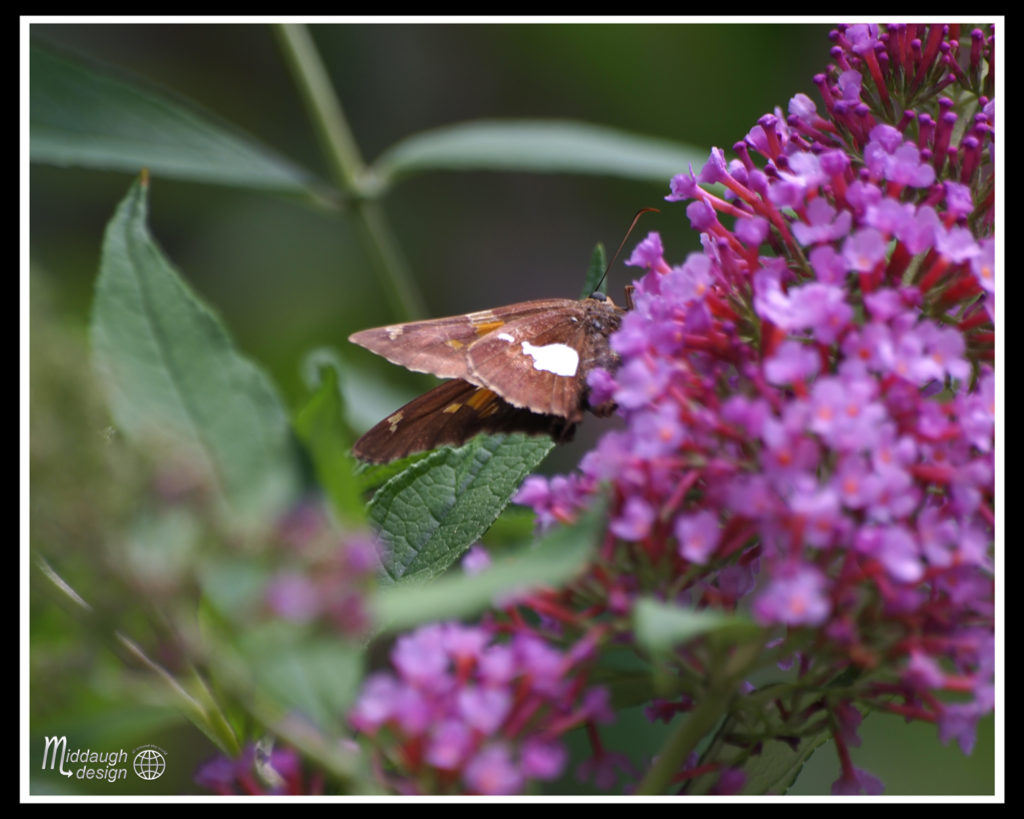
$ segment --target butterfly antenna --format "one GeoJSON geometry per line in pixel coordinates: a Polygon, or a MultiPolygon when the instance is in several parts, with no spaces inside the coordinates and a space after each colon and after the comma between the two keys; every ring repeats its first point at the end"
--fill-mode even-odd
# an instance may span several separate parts
{"type": "Polygon", "coordinates": [[[646,207],[638,211],[635,215],[620,244],[608,264],[601,278],[594,289],[596,291],[600,290],[601,286],[607,277],[610,270],[624,246],[629,236],[636,225],[641,215],[650,212],[660,213],[659,209],[652,207],[646,207]]]}

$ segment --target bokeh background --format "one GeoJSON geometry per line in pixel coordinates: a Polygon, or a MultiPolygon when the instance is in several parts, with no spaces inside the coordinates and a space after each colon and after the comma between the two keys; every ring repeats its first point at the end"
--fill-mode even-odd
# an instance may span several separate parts
{"type": "MultiPolygon", "coordinates": [[[[397,24],[314,25],[310,27],[364,159],[371,161],[396,141],[425,129],[478,118],[570,118],[691,144],[705,157],[712,144],[728,149],[764,114],[801,91],[818,99],[811,78],[828,63],[828,26],[808,24],[397,24]]],[[[408,397],[424,383],[347,345],[350,332],[394,319],[344,215],[264,192],[198,184],[155,176],[151,188],[151,230],[169,258],[223,319],[241,349],[268,370],[292,409],[306,396],[300,364],[308,350],[329,346],[408,397]]],[[[577,296],[595,242],[614,250],[636,209],[661,205],[662,213],[645,216],[631,244],[653,229],[662,233],[667,258],[681,260],[699,245],[681,206],[663,203],[669,180],[656,184],[598,176],[466,172],[425,174],[400,182],[382,201],[388,221],[426,303],[427,315],[446,315],[547,296],[577,296]]],[[[32,40],[144,78],[229,121],[325,179],[329,173],[271,29],[260,24],[32,24],[32,40]]],[[[33,165],[30,172],[30,240],[34,296],[42,294],[64,344],[85,349],[85,328],[104,226],[131,183],[131,174],[33,165]]],[[[97,661],[75,641],[75,629],[65,613],[33,608],[33,661],[32,737],[81,730],[101,743],[113,722],[119,732],[172,749],[172,758],[199,760],[213,748],[185,722],[123,700],[123,686],[97,687],[92,673],[75,673],[97,661]]],[[[984,794],[993,792],[993,726],[984,722],[972,757],[938,744],[935,729],[873,714],[866,721],[854,761],[885,780],[888,794],[984,794]]],[[[837,772],[835,755],[827,746],[810,760],[793,792],[824,795],[837,772]]],[[[45,411],[51,425],[62,425],[60,412],[75,413],[74,396],[33,395],[32,415],[45,411]]],[[[591,420],[579,443],[552,460],[551,470],[567,471],[601,425],[591,420]]],[[[630,273],[620,262],[610,276],[609,293],[617,298],[630,273]]],[[[33,483],[53,505],[68,501],[60,492],[46,496],[46,472],[33,473],[33,483]]],[[[176,766],[180,792],[194,792],[186,766],[176,766]]],[[[617,729],[635,734],[648,730],[638,714],[617,729]]],[[[32,368],[67,366],[45,354],[33,355],[32,368]]],[[[68,517],[88,514],[87,488],[68,517]]],[[[46,537],[46,526],[34,526],[33,538],[46,537]]]]}

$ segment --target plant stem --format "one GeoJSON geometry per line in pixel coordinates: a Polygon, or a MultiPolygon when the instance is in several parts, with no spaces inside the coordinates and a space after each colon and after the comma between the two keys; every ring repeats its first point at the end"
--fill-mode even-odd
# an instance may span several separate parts
{"type": "Polygon", "coordinates": [[[699,741],[710,731],[725,712],[727,704],[734,694],[734,687],[715,687],[702,696],[697,707],[680,722],[660,750],[653,764],[635,791],[636,795],[662,795],[667,793],[675,776],[682,770],[688,756],[696,747],[699,741]]]}
{"type": "Polygon", "coordinates": [[[319,54],[307,28],[300,24],[277,24],[274,28],[286,60],[301,94],[337,184],[347,194],[362,244],[385,290],[386,296],[397,321],[407,321],[425,316],[423,298],[409,272],[378,203],[371,198],[377,194],[377,189],[367,183],[369,175],[319,54]]]}
{"type": "Polygon", "coordinates": [[[689,755],[727,712],[730,703],[747,673],[754,664],[763,648],[761,640],[753,640],[735,647],[730,656],[723,657],[714,666],[706,689],[697,700],[697,706],[679,724],[662,747],[647,774],[636,790],[637,795],[658,795],[667,793],[676,775],[682,771],[689,755]]]}

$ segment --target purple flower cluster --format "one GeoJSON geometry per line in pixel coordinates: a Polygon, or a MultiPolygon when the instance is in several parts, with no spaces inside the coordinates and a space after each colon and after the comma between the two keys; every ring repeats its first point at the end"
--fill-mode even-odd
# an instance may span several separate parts
{"type": "Polygon", "coordinates": [[[380,565],[380,543],[366,533],[347,533],[340,537],[328,520],[323,506],[318,503],[304,503],[292,510],[279,527],[279,538],[289,549],[294,566],[279,571],[269,581],[264,596],[267,609],[275,616],[298,623],[321,622],[341,634],[356,638],[364,637],[370,624],[370,615],[366,608],[366,596],[380,565]]]}
{"type": "MultiPolygon", "coordinates": [[[[871,681],[851,687],[848,699],[825,709],[866,704],[938,723],[940,735],[971,751],[977,719],[993,707],[994,357],[993,32],[938,25],[852,26],[834,31],[833,65],[815,80],[826,106],[823,113],[802,93],[791,100],[788,114],[766,114],[734,149],[732,161],[717,147],[703,168],[674,177],[668,202],[687,201],[686,216],[701,235],[703,250],[677,265],[665,260],[660,236],[652,232],[635,250],[629,262],[648,271],[635,285],[634,306],[611,341],[621,368],[591,375],[592,401],[615,400],[627,428],[606,434],[571,477],[528,479],[516,500],[534,507],[542,526],[572,519],[602,485],[612,485],[611,532],[617,540],[600,572],[585,582],[604,584],[608,609],[621,611],[634,594],[657,594],[701,607],[744,610],[766,627],[803,628],[806,678],[819,682],[852,667],[873,670],[871,681]]],[[[868,781],[843,753],[843,791],[868,781]]]]}
{"type": "Polygon", "coordinates": [[[297,752],[290,748],[274,748],[266,753],[253,744],[248,744],[237,758],[219,756],[203,764],[195,774],[195,783],[219,795],[315,795],[323,793],[323,781],[321,775],[304,776],[300,758],[297,752]]]}
{"type": "Polygon", "coordinates": [[[471,793],[476,794],[518,794],[532,781],[555,779],[562,774],[567,754],[559,738],[565,731],[582,724],[610,720],[604,689],[585,689],[587,661],[593,652],[593,641],[584,640],[564,653],[522,628],[507,642],[499,642],[488,628],[448,623],[427,626],[398,638],[390,654],[394,671],[371,675],[349,717],[354,729],[371,738],[380,776],[401,794],[471,793]]]}

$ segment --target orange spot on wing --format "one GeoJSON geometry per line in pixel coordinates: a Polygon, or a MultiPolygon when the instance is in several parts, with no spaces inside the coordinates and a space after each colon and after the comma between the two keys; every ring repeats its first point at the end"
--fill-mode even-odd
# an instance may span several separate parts
{"type": "Polygon", "coordinates": [[[486,408],[492,405],[496,406],[495,398],[496,394],[490,390],[482,388],[478,388],[469,398],[466,403],[474,409],[483,414],[486,408]]]}
{"type": "Polygon", "coordinates": [[[478,336],[483,336],[505,325],[504,320],[494,319],[492,320],[483,322],[478,324],[474,324],[474,329],[478,336]]]}

